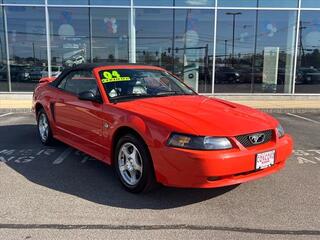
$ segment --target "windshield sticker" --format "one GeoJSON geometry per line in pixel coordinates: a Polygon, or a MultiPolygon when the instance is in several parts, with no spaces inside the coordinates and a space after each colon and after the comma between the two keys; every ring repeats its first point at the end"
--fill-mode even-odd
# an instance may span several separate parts
{"type": "Polygon", "coordinates": [[[129,81],[132,79],[129,77],[123,77],[117,72],[119,71],[111,71],[113,72],[108,71],[104,71],[102,74],[103,76],[101,80],[103,84],[104,83],[118,82],[125,81],[129,81]]]}

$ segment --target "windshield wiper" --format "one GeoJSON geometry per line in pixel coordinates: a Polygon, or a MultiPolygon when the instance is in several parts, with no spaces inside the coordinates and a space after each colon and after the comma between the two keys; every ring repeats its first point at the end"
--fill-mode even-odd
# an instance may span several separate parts
{"type": "Polygon", "coordinates": [[[173,91],[167,90],[169,91],[161,91],[155,94],[155,95],[159,96],[164,95],[168,95],[181,94],[181,92],[177,91],[173,91]]]}
{"type": "Polygon", "coordinates": [[[129,100],[137,98],[142,98],[151,97],[151,95],[144,93],[146,94],[129,94],[117,96],[111,98],[112,103],[113,102],[117,102],[123,100],[129,100]]]}
{"type": "Polygon", "coordinates": [[[129,94],[112,97],[111,100],[112,102],[116,103],[120,101],[127,100],[132,100],[142,98],[162,97],[168,96],[181,95],[195,95],[192,93],[186,93],[178,91],[162,91],[155,94],[149,94],[145,93],[141,94],[129,94]]]}
{"type": "Polygon", "coordinates": [[[164,96],[171,95],[169,96],[174,95],[195,95],[192,93],[187,93],[179,91],[160,91],[162,92],[158,92],[158,93],[154,95],[157,96],[164,96]]]}

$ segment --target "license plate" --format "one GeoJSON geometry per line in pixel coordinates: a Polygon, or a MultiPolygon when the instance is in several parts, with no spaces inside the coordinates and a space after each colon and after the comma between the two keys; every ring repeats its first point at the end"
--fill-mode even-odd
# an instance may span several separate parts
{"type": "Polygon", "coordinates": [[[273,165],[274,165],[275,161],[275,150],[271,150],[273,151],[263,152],[265,153],[260,153],[256,155],[256,168],[257,170],[267,168],[273,165]]]}

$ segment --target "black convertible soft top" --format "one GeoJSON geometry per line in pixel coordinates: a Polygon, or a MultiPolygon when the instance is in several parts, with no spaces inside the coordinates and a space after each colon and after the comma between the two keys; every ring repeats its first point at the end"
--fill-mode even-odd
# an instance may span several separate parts
{"type": "Polygon", "coordinates": [[[63,78],[71,72],[73,71],[86,70],[93,70],[94,68],[106,66],[119,66],[123,65],[132,66],[151,66],[146,64],[128,63],[115,63],[109,64],[111,63],[106,63],[100,62],[102,63],[88,63],[82,64],[72,67],[67,68],[63,70],[61,74],[55,80],[50,83],[51,86],[57,86],[63,78]]]}

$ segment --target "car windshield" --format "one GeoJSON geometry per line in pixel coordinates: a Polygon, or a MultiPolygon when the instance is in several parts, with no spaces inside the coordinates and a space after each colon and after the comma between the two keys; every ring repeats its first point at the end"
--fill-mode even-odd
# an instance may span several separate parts
{"type": "Polygon", "coordinates": [[[176,78],[170,74],[164,71],[156,70],[132,69],[116,69],[114,70],[105,70],[100,72],[100,77],[102,82],[109,97],[112,102],[130,100],[138,98],[157,97],[167,96],[182,95],[192,95],[197,94],[176,78]]]}

